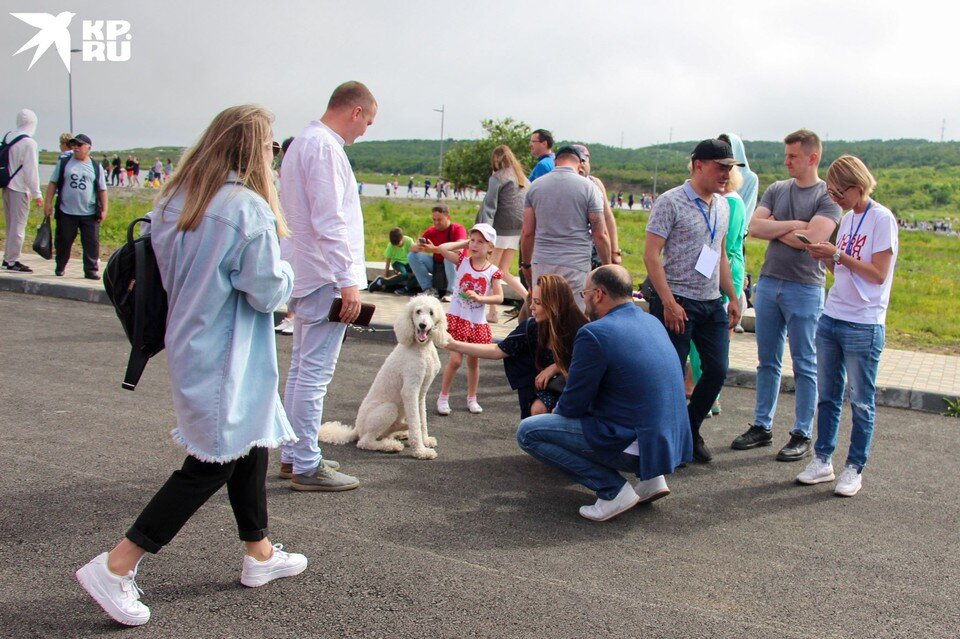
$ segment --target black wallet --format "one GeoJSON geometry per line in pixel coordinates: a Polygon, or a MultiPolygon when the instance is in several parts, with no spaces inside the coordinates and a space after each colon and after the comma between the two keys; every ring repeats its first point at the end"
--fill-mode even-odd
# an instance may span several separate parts
{"type": "MultiPolygon", "coordinates": [[[[359,326],[369,326],[376,308],[374,304],[361,303],[361,308],[359,316],[352,323],[352,325],[359,326]]],[[[342,309],[342,298],[336,298],[331,307],[328,317],[328,321],[333,322],[339,322],[342,309]]]]}

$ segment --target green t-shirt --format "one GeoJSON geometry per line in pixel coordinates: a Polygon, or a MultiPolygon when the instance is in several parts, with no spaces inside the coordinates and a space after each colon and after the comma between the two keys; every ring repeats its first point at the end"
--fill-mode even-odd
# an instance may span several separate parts
{"type": "Polygon", "coordinates": [[[396,262],[403,264],[408,264],[408,255],[411,250],[413,242],[412,238],[408,236],[404,236],[402,245],[398,246],[388,243],[384,253],[384,255],[391,263],[396,262]]]}

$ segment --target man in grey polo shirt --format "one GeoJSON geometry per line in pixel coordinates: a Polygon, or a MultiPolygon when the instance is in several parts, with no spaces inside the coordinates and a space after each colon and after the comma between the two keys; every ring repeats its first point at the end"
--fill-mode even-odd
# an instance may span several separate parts
{"type": "Polygon", "coordinates": [[[520,263],[525,277],[532,287],[540,275],[549,273],[558,274],[570,284],[577,302],[583,310],[584,302],[581,294],[591,267],[591,253],[594,243],[603,264],[611,263],[610,242],[603,216],[604,207],[598,190],[590,180],[577,174],[582,158],[578,150],[570,146],[565,146],[557,151],[554,170],[540,178],[527,189],[521,238],[522,256],[532,256],[530,262],[520,263]]]}
{"type": "Polygon", "coordinates": [[[810,454],[813,419],[817,403],[817,368],[815,338],[816,329],[824,303],[825,263],[812,257],[796,234],[801,233],[813,244],[828,240],[838,224],[842,210],[828,195],[826,185],[818,176],[818,167],[823,148],[819,138],[813,131],[801,129],[785,137],[785,163],[791,179],[773,183],[766,190],[750,221],[750,235],[769,241],[754,299],[758,360],[755,417],[749,429],[733,441],[732,448],[740,451],[772,443],[772,427],[780,386],[782,359],[785,338],[789,341],[796,387],[795,419],[789,440],[775,458],[780,461],[798,461],[810,454]]]}
{"type": "Polygon", "coordinates": [[[700,426],[723,385],[727,373],[729,340],[728,329],[736,325],[740,312],[726,251],[726,236],[729,220],[729,208],[726,199],[719,194],[725,191],[731,166],[743,164],[734,159],[731,147],[721,140],[710,139],[700,142],[691,155],[691,177],[685,183],[662,194],[656,201],[647,225],[644,261],[656,294],[649,302],[651,313],[663,323],[679,357],[682,369],[686,362],[692,341],[700,354],[702,374],[691,395],[688,410],[694,446],[694,460],[704,464],[713,458],[700,433],[700,426]],[[721,287],[730,301],[725,311],[720,293],[721,287]]]}

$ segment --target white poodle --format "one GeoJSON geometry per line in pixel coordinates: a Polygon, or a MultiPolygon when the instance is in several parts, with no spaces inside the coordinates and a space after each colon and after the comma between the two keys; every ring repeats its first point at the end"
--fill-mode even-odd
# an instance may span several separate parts
{"type": "Polygon", "coordinates": [[[419,459],[432,459],[436,457],[436,438],[428,436],[425,397],[428,389],[441,367],[436,346],[443,346],[448,339],[445,314],[439,300],[429,295],[418,295],[410,300],[393,326],[398,343],[383,363],[359,409],[355,427],[350,428],[337,422],[324,423],[320,428],[319,437],[323,442],[340,444],[357,441],[357,448],[387,452],[399,452],[405,447],[395,434],[407,431],[412,455],[419,459]]]}

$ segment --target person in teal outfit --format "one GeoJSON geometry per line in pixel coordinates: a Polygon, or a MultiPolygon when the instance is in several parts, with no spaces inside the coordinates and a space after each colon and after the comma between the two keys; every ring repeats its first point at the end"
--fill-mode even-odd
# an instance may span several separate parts
{"type": "MultiPolygon", "coordinates": [[[[743,183],[743,176],[738,167],[734,166],[731,170],[726,192],[722,195],[728,200],[730,210],[729,225],[726,243],[726,252],[731,268],[734,290],[743,292],[745,274],[745,265],[743,249],[743,244],[746,232],[746,224],[745,203],[737,191],[743,183]]],[[[701,372],[699,355],[695,346],[691,344],[690,357],[690,364],[693,376],[694,384],[699,380],[701,372]]],[[[720,414],[719,395],[711,410],[711,415],[720,414]]],[[[726,293],[722,293],[724,306],[728,301],[726,293]]]]}

